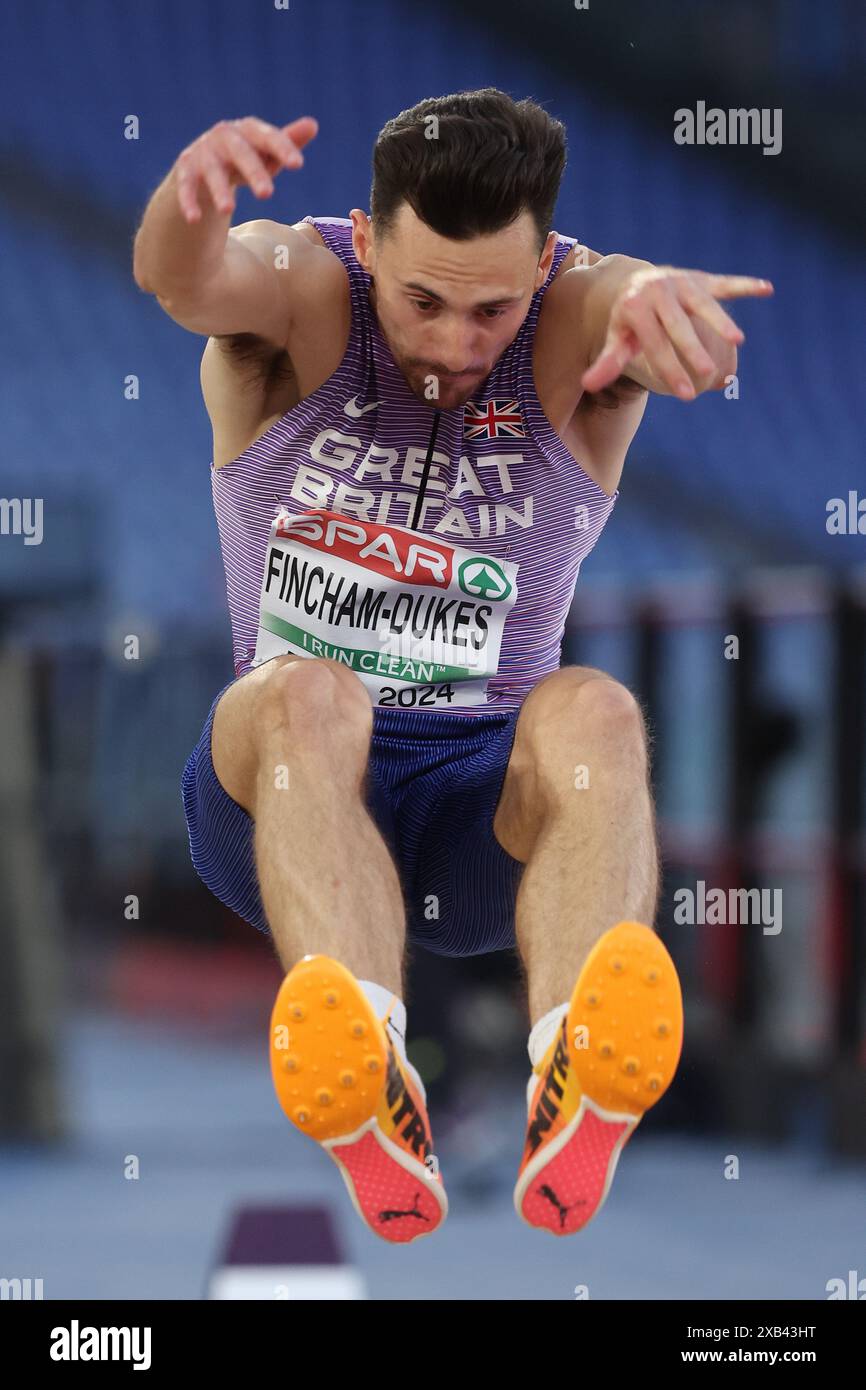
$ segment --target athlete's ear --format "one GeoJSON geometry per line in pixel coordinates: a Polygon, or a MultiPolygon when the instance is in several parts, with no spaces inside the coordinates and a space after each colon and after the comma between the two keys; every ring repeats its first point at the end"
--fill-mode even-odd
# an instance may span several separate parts
{"type": "Polygon", "coordinates": [[[557,244],[557,235],[555,231],[551,231],[548,235],[539,262],[536,274],[535,289],[539,288],[545,283],[551,267],[553,257],[557,244]]]}
{"type": "Polygon", "coordinates": [[[353,227],[352,239],[354,253],[359,264],[369,272],[371,264],[371,257],[373,250],[373,240],[372,221],[363,210],[356,208],[349,211],[353,227]]]}

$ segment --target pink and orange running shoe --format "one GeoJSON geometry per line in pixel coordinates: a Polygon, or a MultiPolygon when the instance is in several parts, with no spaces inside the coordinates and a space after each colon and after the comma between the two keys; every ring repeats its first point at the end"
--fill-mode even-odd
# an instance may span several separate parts
{"type": "Polygon", "coordinates": [[[340,1170],[356,1210],[372,1232],[391,1243],[407,1243],[436,1231],[447,1214],[448,1202],[433,1150],[425,1099],[404,1068],[383,1021],[377,1015],[353,974],[337,960],[323,955],[305,956],[284,978],[271,1015],[270,1056],[273,1081],[280,1105],[293,1124],[325,1149],[340,1170]]]}
{"type": "Polygon", "coordinates": [[[683,1031],[682,994],[675,965],[657,934],[641,923],[624,921],[606,931],[593,947],[580,973],[559,1033],[534,1071],[538,1078],[528,1089],[529,1116],[524,1150],[514,1195],[515,1209],[527,1224],[561,1236],[578,1232],[599,1212],[610,1190],[619,1157],[644,1113],[661,1099],[673,1079],[681,1054],[683,1031]]]}

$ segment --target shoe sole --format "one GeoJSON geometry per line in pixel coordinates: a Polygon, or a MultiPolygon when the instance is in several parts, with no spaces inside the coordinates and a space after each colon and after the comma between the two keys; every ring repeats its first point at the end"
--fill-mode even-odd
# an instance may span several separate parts
{"type": "Polygon", "coordinates": [[[413,1128],[420,1136],[423,1126],[412,1098],[406,1087],[383,1025],[353,974],[337,960],[322,955],[305,957],[285,976],[271,1015],[270,1052],[272,1078],[281,1108],[296,1128],[321,1144],[338,1166],[358,1215],[375,1234],[393,1243],[407,1243],[437,1229],[447,1213],[447,1201],[440,1177],[383,1130],[378,1114],[387,1087],[391,1132],[404,1120],[403,1132],[413,1128]]]}
{"type": "Polygon", "coordinates": [[[602,1208],[611,1186],[620,1154],[644,1113],[662,1098],[676,1071],[682,1049],[683,1017],[680,984],[673,961],[657,934],[643,924],[624,921],[604,934],[589,953],[574,990],[560,1040],[583,1094],[570,1124],[538,1150],[518,1180],[513,1197],[519,1216],[530,1225],[560,1236],[582,1229],[602,1208]]]}

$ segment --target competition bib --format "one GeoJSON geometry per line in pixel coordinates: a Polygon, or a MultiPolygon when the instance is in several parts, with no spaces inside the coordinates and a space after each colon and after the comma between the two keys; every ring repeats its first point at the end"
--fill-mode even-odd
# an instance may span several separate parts
{"type": "Polygon", "coordinates": [[[504,625],[517,597],[517,566],[404,527],[376,524],[318,508],[295,514],[281,508],[270,528],[262,586],[254,667],[280,654],[328,658],[346,665],[361,678],[376,706],[448,708],[486,704],[488,679],[497,673],[504,625]]]}

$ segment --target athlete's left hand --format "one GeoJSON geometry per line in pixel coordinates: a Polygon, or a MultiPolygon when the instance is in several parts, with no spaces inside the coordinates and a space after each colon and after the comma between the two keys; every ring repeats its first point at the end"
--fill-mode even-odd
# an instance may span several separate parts
{"type": "Polygon", "coordinates": [[[580,380],[585,391],[597,392],[624,374],[649,389],[691,400],[703,391],[717,388],[736,362],[736,346],[744,340],[744,334],[716,300],[770,296],[774,291],[770,281],[746,276],[714,274],[703,271],[654,266],[633,271],[618,291],[611,306],[606,340],[600,353],[580,380]]]}

